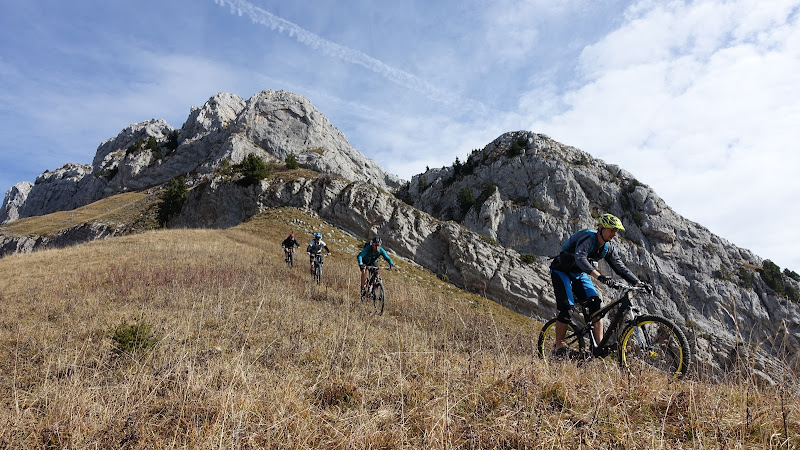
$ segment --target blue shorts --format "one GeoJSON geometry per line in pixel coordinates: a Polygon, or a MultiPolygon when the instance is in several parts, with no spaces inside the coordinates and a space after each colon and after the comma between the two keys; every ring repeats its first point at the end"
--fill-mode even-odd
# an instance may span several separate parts
{"type": "Polygon", "coordinates": [[[594,286],[589,276],[585,273],[566,273],[550,269],[551,278],[554,289],[557,309],[561,313],[560,316],[568,315],[572,308],[577,302],[584,303],[588,303],[591,314],[600,309],[601,303],[599,300],[599,295],[594,286]],[[593,301],[588,301],[591,299],[598,299],[593,301]]]}

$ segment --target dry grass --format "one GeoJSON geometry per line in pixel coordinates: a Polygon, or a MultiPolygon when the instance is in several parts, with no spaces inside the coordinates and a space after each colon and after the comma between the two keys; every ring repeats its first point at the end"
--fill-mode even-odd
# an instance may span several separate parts
{"type": "Polygon", "coordinates": [[[0,259],[0,433],[0,448],[750,448],[800,448],[800,403],[796,385],[768,389],[743,381],[712,385],[692,380],[670,383],[656,374],[635,379],[623,375],[612,361],[547,366],[532,355],[539,325],[480,297],[465,293],[401,261],[401,271],[386,273],[387,311],[377,318],[358,299],[358,275],[354,258],[359,242],[293,209],[270,211],[234,229],[159,231],[0,259]],[[292,270],[284,266],[279,243],[291,229],[302,243],[311,231],[322,230],[335,255],[326,260],[323,287],[312,285],[302,257],[292,270]],[[113,327],[138,320],[151,325],[159,342],[154,348],[131,353],[114,352],[113,327]]]}
{"type": "Polygon", "coordinates": [[[141,228],[147,227],[155,228],[155,220],[149,217],[159,199],[159,195],[155,195],[151,191],[118,194],[70,211],[61,211],[46,215],[24,218],[0,226],[0,232],[10,236],[52,236],[61,231],[86,223],[102,223],[114,226],[127,227],[145,221],[153,222],[149,224],[141,224],[141,228]]]}

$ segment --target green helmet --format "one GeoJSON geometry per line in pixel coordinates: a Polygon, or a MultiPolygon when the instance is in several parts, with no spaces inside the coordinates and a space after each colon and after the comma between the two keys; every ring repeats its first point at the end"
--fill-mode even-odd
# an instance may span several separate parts
{"type": "Polygon", "coordinates": [[[626,231],[620,219],[615,216],[611,214],[605,213],[598,219],[598,225],[603,228],[609,228],[614,229],[618,231],[626,231]]]}

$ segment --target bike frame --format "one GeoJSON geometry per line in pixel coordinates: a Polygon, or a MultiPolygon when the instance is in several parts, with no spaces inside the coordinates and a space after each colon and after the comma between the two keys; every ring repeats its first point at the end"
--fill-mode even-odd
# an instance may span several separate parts
{"type": "Polygon", "coordinates": [[[606,347],[613,336],[617,338],[620,330],[628,323],[633,323],[635,319],[635,312],[630,294],[632,291],[640,289],[633,286],[626,286],[618,299],[603,307],[592,315],[589,315],[586,304],[581,305],[582,312],[585,322],[585,326],[581,327],[571,321],[570,325],[577,330],[575,336],[581,339],[588,334],[590,343],[589,348],[592,351],[598,348],[606,347]],[[599,320],[602,320],[610,311],[619,306],[615,314],[611,317],[610,322],[604,329],[604,336],[600,343],[595,342],[594,334],[592,332],[593,324],[599,320]]]}
{"type": "Polygon", "coordinates": [[[368,269],[367,285],[370,286],[378,285],[382,285],[382,279],[379,271],[385,267],[378,266],[367,266],[364,268],[368,269]]]}
{"type": "Polygon", "coordinates": [[[325,255],[321,253],[320,253],[313,255],[314,258],[314,262],[315,266],[318,266],[323,264],[323,260],[325,255]]]}

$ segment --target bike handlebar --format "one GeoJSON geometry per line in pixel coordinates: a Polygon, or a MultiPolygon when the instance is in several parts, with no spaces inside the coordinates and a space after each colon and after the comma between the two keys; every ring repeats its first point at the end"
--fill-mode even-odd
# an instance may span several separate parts
{"type": "Polygon", "coordinates": [[[642,283],[638,285],[629,285],[617,282],[615,286],[609,286],[618,290],[623,291],[645,291],[651,294],[653,293],[653,287],[646,283],[642,283]]]}

